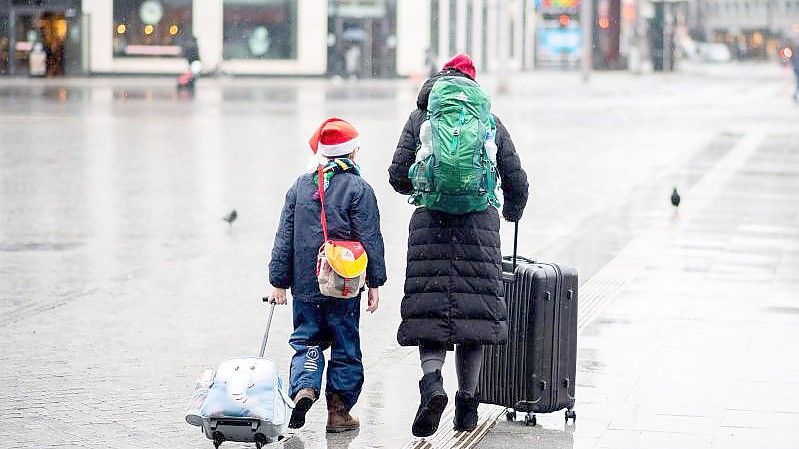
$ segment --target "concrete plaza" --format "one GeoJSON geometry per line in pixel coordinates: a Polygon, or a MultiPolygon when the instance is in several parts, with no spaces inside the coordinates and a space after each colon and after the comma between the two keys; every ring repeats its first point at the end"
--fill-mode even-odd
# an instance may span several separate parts
{"type": "MultiPolygon", "coordinates": [[[[283,445],[292,448],[424,447],[410,436],[410,422],[417,405],[418,355],[395,344],[410,206],[388,186],[385,172],[404,121],[414,104],[416,86],[410,80],[335,84],[321,80],[202,79],[194,99],[176,94],[172,79],[101,78],[68,80],[0,79],[0,401],[0,447],[159,447],[182,448],[212,447],[210,442],[182,419],[196,375],[226,358],[256,353],[267,313],[259,298],[267,293],[266,268],[283,194],[308,161],[307,138],[320,120],[334,114],[353,121],[364,140],[360,162],[380,201],[390,282],[381,292],[381,310],[361,319],[367,382],[356,410],[364,425],[357,435],[326,437],[323,402],[313,407],[308,425],[283,445]],[[235,207],[240,218],[230,229],[220,218],[235,207]]],[[[799,338],[799,132],[796,127],[799,110],[788,98],[791,81],[778,65],[691,66],[674,75],[597,74],[587,86],[573,73],[543,72],[513,78],[510,95],[494,97],[494,110],[509,128],[532,182],[532,195],[519,238],[523,254],[578,267],[582,278],[576,425],[564,426],[562,413],[539,416],[539,427],[500,421],[482,439],[456,447],[663,448],[795,447],[799,397],[799,365],[790,348],[799,338]],[[684,202],[675,213],[667,199],[676,184],[684,202]]],[[[287,369],[290,309],[277,311],[268,353],[287,369]]],[[[449,362],[445,387],[454,395],[454,369],[449,362]]],[[[440,447],[455,447],[452,437],[431,438],[440,447]]],[[[511,225],[502,234],[509,252],[511,225]]]]}

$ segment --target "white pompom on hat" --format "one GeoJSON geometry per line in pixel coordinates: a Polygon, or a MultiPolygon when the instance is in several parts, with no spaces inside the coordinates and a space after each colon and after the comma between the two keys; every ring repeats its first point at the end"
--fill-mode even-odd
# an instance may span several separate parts
{"type": "Polygon", "coordinates": [[[359,148],[360,144],[359,135],[356,129],[349,123],[342,119],[333,117],[324,121],[314,133],[309,141],[310,149],[316,154],[327,157],[335,157],[347,155],[359,148]]]}

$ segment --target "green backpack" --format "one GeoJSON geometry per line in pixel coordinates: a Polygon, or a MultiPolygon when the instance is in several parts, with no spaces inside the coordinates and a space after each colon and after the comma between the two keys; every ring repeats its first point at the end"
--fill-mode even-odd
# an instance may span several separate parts
{"type": "Polygon", "coordinates": [[[416,161],[410,168],[409,175],[414,189],[408,201],[412,204],[452,214],[463,214],[486,210],[489,205],[499,208],[499,202],[495,192],[497,184],[496,147],[494,140],[496,129],[495,121],[490,109],[490,99],[480,86],[468,78],[457,76],[443,76],[434,83],[428,101],[428,115],[420,130],[421,144],[417,150],[416,161]]]}

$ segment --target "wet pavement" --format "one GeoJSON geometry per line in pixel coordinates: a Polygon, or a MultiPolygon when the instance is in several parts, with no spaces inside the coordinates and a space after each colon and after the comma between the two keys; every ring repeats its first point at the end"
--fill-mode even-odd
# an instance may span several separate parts
{"type": "Polygon", "coordinates": [[[562,414],[540,415],[538,427],[532,430],[517,423],[501,422],[478,448],[523,447],[572,448],[707,448],[796,447],[799,391],[799,365],[790,348],[799,336],[799,305],[796,294],[799,276],[799,135],[753,133],[742,139],[695,187],[684,192],[680,211],[639,236],[582,288],[581,316],[602,300],[606,306],[591,321],[581,320],[576,398],[578,418],[574,425],[565,425],[562,414]],[[602,287],[603,278],[621,279],[624,284],[610,294],[591,295],[602,287]]]}
{"type": "MultiPolygon", "coordinates": [[[[182,416],[196,375],[225,359],[256,352],[265,319],[266,267],[283,193],[308,161],[305,141],[318,122],[330,114],[348,118],[360,129],[364,143],[360,162],[380,201],[390,277],[378,313],[361,318],[367,380],[356,412],[364,424],[358,435],[326,437],[322,402],[313,408],[308,427],[286,443],[285,447],[400,447],[410,440],[409,424],[417,405],[418,355],[395,344],[410,206],[387,186],[385,170],[405,119],[413,106],[416,86],[407,81],[335,85],[319,80],[201,80],[195,99],[177,95],[170,79],[99,79],[54,81],[0,80],[0,409],[0,447],[212,447],[182,416]],[[235,207],[240,219],[230,228],[220,218],[235,207]]],[[[754,440],[785,448],[794,441],[797,395],[795,358],[785,357],[775,340],[788,344],[796,339],[797,227],[798,136],[793,132],[799,110],[788,102],[783,72],[772,66],[695,67],[681,75],[640,77],[602,73],[587,87],[574,74],[540,73],[513,79],[513,96],[495,98],[495,109],[510,130],[533,184],[533,196],[520,235],[520,247],[539,258],[578,266],[583,282],[576,426],[564,428],[562,413],[540,417],[536,429],[500,421],[481,444],[487,447],[751,447],[754,440]],[[684,204],[675,216],[667,200],[673,184],[682,188],[684,204]]],[[[267,353],[287,367],[290,312],[279,309],[267,353]]],[[[446,388],[454,394],[454,370],[449,362],[446,388]]]]}

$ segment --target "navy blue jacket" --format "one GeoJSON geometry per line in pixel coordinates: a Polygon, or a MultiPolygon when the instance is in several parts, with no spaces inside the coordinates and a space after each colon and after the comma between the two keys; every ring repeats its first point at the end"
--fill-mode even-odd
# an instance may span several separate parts
{"type": "MultiPolygon", "coordinates": [[[[300,176],[287,193],[275,239],[269,270],[270,283],[277,288],[291,288],[293,299],[301,301],[317,301],[327,298],[320,293],[316,278],[316,257],[324,239],[320,219],[320,204],[312,174],[307,173],[300,176]]],[[[366,282],[369,287],[380,287],[386,282],[383,239],[380,230],[380,217],[375,195],[370,185],[358,175],[344,172],[333,176],[325,192],[325,205],[329,238],[361,241],[368,255],[366,282]]]]}

